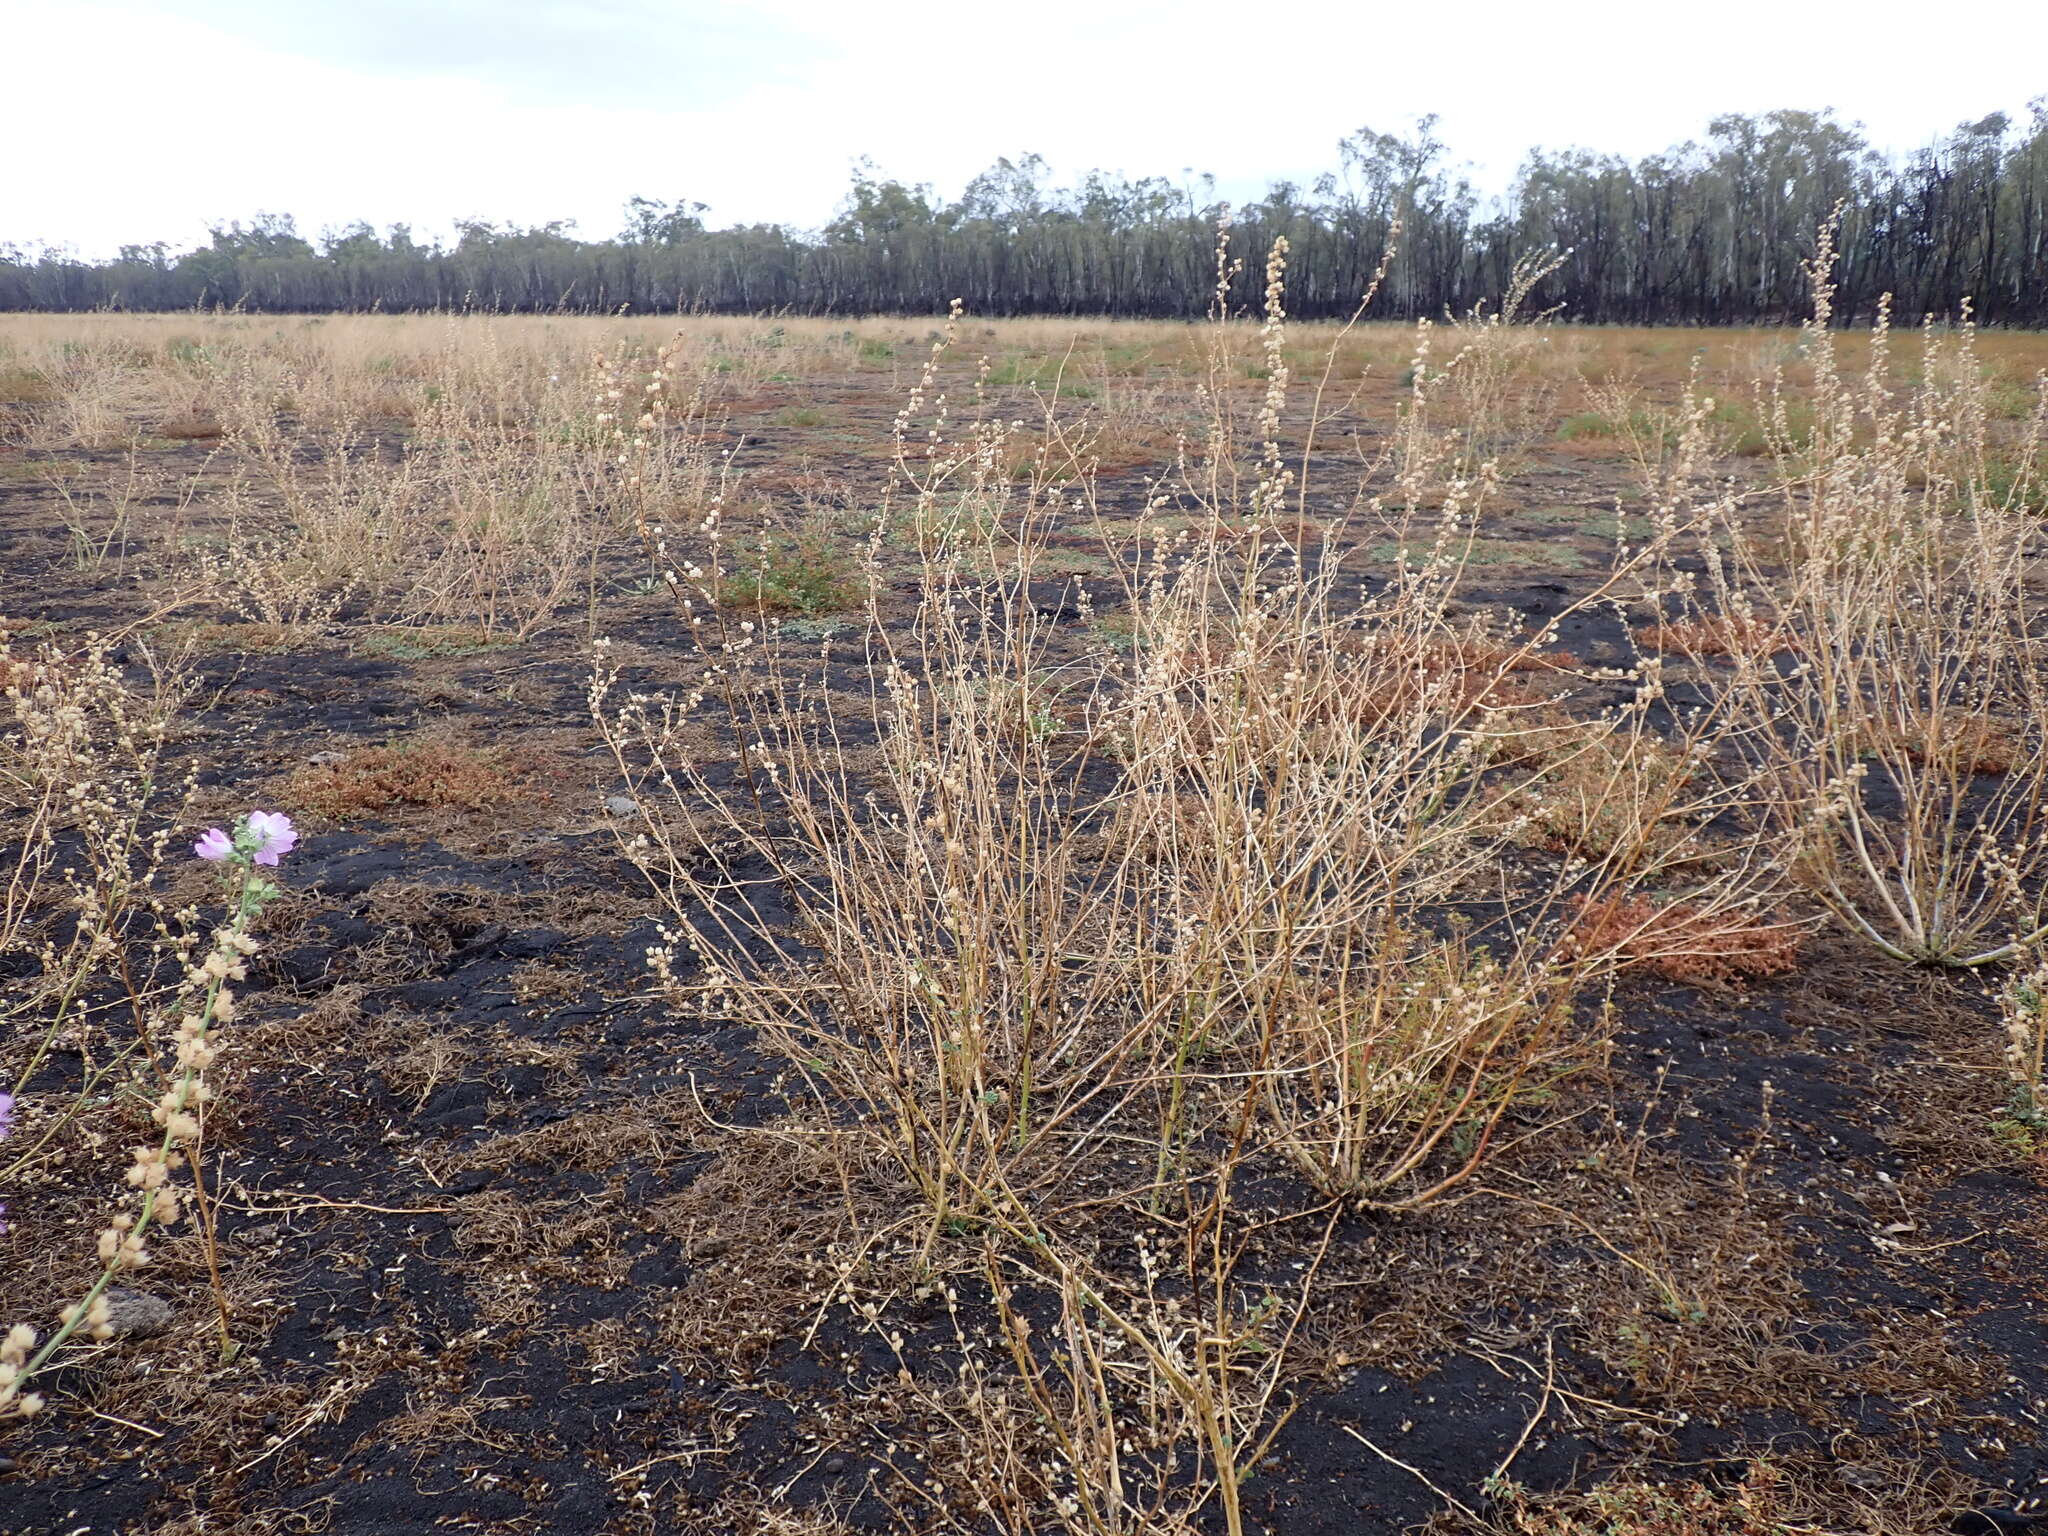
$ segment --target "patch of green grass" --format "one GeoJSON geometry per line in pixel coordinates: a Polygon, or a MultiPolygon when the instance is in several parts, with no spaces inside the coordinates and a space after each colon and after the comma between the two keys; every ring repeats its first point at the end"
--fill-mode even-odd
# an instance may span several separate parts
{"type": "Polygon", "coordinates": [[[844,620],[800,615],[778,620],[774,631],[779,637],[790,640],[813,643],[821,642],[836,635],[850,632],[855,627],[844,620]]]}
{"type": "MultiPolygon", "coordinates": [[[[1464,556],[1465,566],[1476,569],[1515,568],[1553,572],[1579,571],[1594,562],[1589,554],[1563,539],[1499,539],[1479,538],[1464,556]]],[[[1397,541],[1383,541],[1367,547],[1366,554],[1376,565],[1419,564],[1430,553],[1427,543],[1404,545],[1397,541]]]]}
{"type": "Polygon", "coordinates": [[[991,363],[986,382],[993,387],[1014,387],[1049,388],[1059,381],[1062,394],[1085,398],[1092,397],[1093,388],[1070,378],[1062,380],[1063,359],[1045,354],[1026,354],[1010,354],[991,363]]]}
{"type": "Polygon", "coordinates": [[[825,530],[814,528],[771,538],[766,547],[755,552],[756,563],[739,577],[744,604],[766,613],[814,616],[857,609],[865,600],[866,588],[856,577],[852,562],[825,530]]]}
{"type": "Polygon", "coordinates": [[[1131,343],[1107,346],[1102,351],[1101,362],[1105,371],[1128,376],[1142,375],[1148,370],[1153,351],[1150,346],[1131,343]]]}
{"type": "Polygon", "coordinates": [[[2039,514],[2048,513],[2048,470],[2038,463],[2028,464],[1994,454],[1987,459],[1984,480],[1979,489],[1979,498],[1989,505],[2039,514]]]}
{"type": "Polygon", "coordinates": [[[493,634],[467,626],[434,625],[378,630],[364,636],[354,645],[355,653],[408,662],[448,657],[472,655],[517,644],[511,637],[493,634]]]}
{"type": "Polygon", "coordinates": [[[0,481],[37,482],[53,479],[70,479],[84,474],[87,467],[83,462],[63,459],[14,459],[0,456],[0,481]]]}
{"type": "Polygon", "coordinates": [[[1099,614],[1090,622],[1090,628],[1099,640],[1110,649],[1119,652],[1130,652],[1135,644],[1135,623],[1129,611],[1119,611],[1106,614],[1099,614]]]}
{"type": "Polygon", "coordinates": [[[1619,514],[1611,507],[1559,506],[1514,514],[1510,522],[1580,533],[1607,541],[1619,535],[1633,542],[1648,539],[1653,529],[1647,517],[1630,514],[1619,514]]]}
{"type": "Polygon", "coordinates": [[[2032,415],[2038,404],[2038,397],[2032,383],[2022,380],[1999,378],[1990,383],[1987,389],[1986,405],[1988,414],[1997,419],[2010,420],[2025,420],[2032,415]]]}
{"type": "MultiPolygon", "coordinates": [[[[220,354],[218,349],[209,347],[197,338],[180,336],[169,341],[165,350],[167,359],[173,363],[190,368],[195,368],[217,360],[220,354]]],[[[389,367],[389,359],[384,363],[389,367]]]]}
{"type": "Polygon", "coordinates": [[[827,419],[825,412],[815,407],[803,406],[790,406],[777,411],[772,418],[775,424],[786,427],[804,428],[820,426],[827,419]]]}
{"type": "MultiPolygon", "coordinates": [[[[1761,457],[1769,455],[1773,448],[1770,424],[1758,406],[1745,401],[1725,400],[1716,404],[1710,419],[1723,429],[1723,441],[1727,452],[1740,457],[1761,457]]],[[[1787,441],[1785,445],[1796,452],[1810,445],[1813,429],[1813,413],[1810,405],[1800,400],[1787,400],[1783,428],[1787,441]]]]}
{"type": "Polygon", "coordinates": [[[1102,554],[1072,547],[1055,546],[1041,550],[1033,559],[1033,572],[1042,576],[1069,576],[1100,577],[1114,574],[1117,567],[1109,558],[1102,554]]]}
{"type": "Polygon", "coordinates": [[[1668,445],[1675,444],[1676,434],[1670,426],[1647,411],[1638,408],[1630,411],[1624,421],[1600,412],[1580,412],[1569,417],[1559,426],[1556,436],[1562,441],[1619,439],[1625,436],[1640,439],[1664,438],[1668,445]]]}
{"type": "Polygon", "coordinates": [[[1614,426],[1605,415],[1597,412],[1581,412],[1568,417],[1559,427],[1556,436],[1563,441],[1574,441],[1584,439],[1610,438],[1615,436],[1614,426]]]}
{"type": "Polygon", "coordinates": [[[292,651],[317,639],[316,635],[302,628],[258,622],[216,622],[200,620],[181,620],[167,624],[152,632],[152,638],[161,640],[171,651],[184,646],[203,654],[226,655],[275,654],[292,651]]]}
{"type": "Polygon", "coordinates": [[[1136,540],[1141,530],[1153,537],[1168,537],[1201,526],[1201,520],[1191,516],[1167,515],[1143,518],[1127,517],[1100,517],[1084,525],[1087,531],[1111,540],[1136,540]]]}

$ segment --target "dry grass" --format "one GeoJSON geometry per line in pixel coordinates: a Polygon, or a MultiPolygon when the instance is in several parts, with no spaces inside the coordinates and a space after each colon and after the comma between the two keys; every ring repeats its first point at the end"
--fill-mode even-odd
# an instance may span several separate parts
{"type": "Polygon", "coordinates": [[[1568,942],[1589,951],[1616,955],[1619,969],[1645,968],[1666,979],[1691,984],[1726,985],[1785,974],[1796,966],[1808,926],[1794,922],[1770,923],[1736,912],[1709,915],[1683,903],[1658,905],[1648,899],[1617,896],[1581,907],[1568,942]]]}
{"type": "Polygon", "coordinates": [[[716,637],[685,693],[638,692],[600,643],[592,710],[643,817],[625,843],[673,914],[654,971],[677,1007],[746,1020],[818,1104],[819,1138],[854,1178],[891,1167],[920,1206],[904,1218],[931,1263],[960,1233],[978,1233],[1011,1372],[960,1383],[965,1400],[1025,1404],[1050,1443],[935,1398],[999,1477],[1009,1529],[1049,1503],[1061,1527],[1088,1532],[1189,1529],[1207,1507],[1241,1530],[1243,1473],[1283,1417],[1284,1362],[1314,1289],[1258,1299],[1237,1275],[1238,1182],[1292,1177],[1314,1193],[1309,1212],[1421,1209],[1463,1187],[1519,1117],[1601,1048],[1574,1005],[1588,986],[1642,958],[1638,933],[1573,925],[1572,914],[1646,882],[1676,888],[1688,934],[1726,931],[1782,882],[1753,821],[1729,827],[1760,787],[1733,763],[1756,723],[1726,709],[1695,712],[1673,730],[1651,724],[1655,679],[1607,719],[1549,714],[1543,751],[1528,748],[1538,683],[1570,676],[1547,631],[1519,644],[1455,616],[1490,479],[1471,471],[1515,430],[1511,383],[1542,351],[1512,326],[1474,319],[1429,389],[1463,405],[1449,425],[1417,406],[1405,418],[1393,491],[1368,509],[1413,551],[1399,580],[1362,602],[1342,557],[1311,562],[1289,535],[1307,493],[1277,444],[1291,372],[1276,264],[1251,402],[1230,390],[1236,335],[1215,338],[1202,447],[1183,461],[1180,529],[1120,581],[1129,647],[1075,656],[1032,596],[1056,518],[1074,507],[1058,473],[1015,474],[1014,425],[990,413],[952,422],[934,397],[950,334],[938,341],[899,421],[889,521],[913,531],[918,599],[907,629],[871,605],[862,633],[878,686],[849,705],[795,657],[777,657],[778,687],[740,698],[727,678],[757,638],[723,615],[731,586],[716,539],[669,551],[679,615],[716,637]],[[1076,1204],[1204,1237],[1108,1266],[1076,1204]],[[731,868],[741,858],[771,870],[803,948],[761,920],[731,868]],[[746,722],[732,769],[698,752],[697,713],[715,706],[746,722]],[[1567,859],[1526,858],[1529,811],[1557,806],[1567,859]],[[1182,1345],[1167,1294],[1201,1297],[1201,1347],[1182,1345]],[[1483,935],[1445,915],[1460,900],[1484,901],[1483,935]],[[865,736],[878,744],[856,779],[842,743],[865,736]]]}
{"type": "Polygon", "coordinates": [[[1692,657],[1753,657],[1798,650],[1797,638],[1778,630],[1753,615],[1706,614],[1637,628],[1633,633],[1638,643],[1653,651],[1678,653],[1692,657]]]}
{"type": "MultiPolygon", "coordinates": [[[[271,1066],[347,1050],[413,1109],[511,1059],[547,1070],[551,1118],[426,1147],[421,1166],[508,1181],[449,1199],[470,1302],[487,1329],[543,1328],[547,1285],[630,1292],[639,1238],[668,1241],[698,1273],[631,1319],[684,1369],[752,1378],[792,1339],[853,1341],[888,1360],[864,1425],[926,1436],[917,1497],[964,1529],[1106,1535],[1250,1528],[1246,1483],[1291,1412],[1360,1259],[1332,1236],[1341,1220],[1431,1221],[1564,1131],[1559,1102],[1608,1055],[1618,974],[1729,988],[1793,974],[1821,909],[1898,960],[1991,965],[2041,939],[2045,818],[2037,532],[2018,506],[2040,429],[2010,386],[2038,338],[1930,337],[1913,381],[1891,377],[1885,337],[1582,330],[1489,312],[1424,327],[1290,325],[1281,250],[1261,318],[1216,324],[639,319],[0,317],[0,404],[8,444],[39,455],[82,570],[156,550],[150,635],[217,655],[328,648],[374,668],[425,662],[455,701],[500,647],[567,634],[591,637],[590,726],[632,809],[609,819],[651,891],[579,912],[554,895],[497,901],[389,881],[364,895],[351,975],[430,978],[498,916],[613,936],[652,902],[667,916],[651,977],[675,1019],[744,1026],[775,1068],[765,1124],[726,1123],[698,1084],[570,1110],[578,1052],[361,1008],[358,980],[246,1040],[271,1066]],[[1492,528],[1517,512],[1517,468],[1563,420],[1641,487],[1607,566],[1528,622],[1488,595],[1492,528]],[[807,395],[806,381],[862,374],[903,398],[895,419],[807,395]],[[755,476],[759,432],[804,434],[841,458],[755,476]],[[686,1188],[642,1203],[622,1179],[704,1158],[686,1188]],[[1609,666],[1558,646],[1567,623],[1624,635],[1609,666]],[[535,1171],[576,1181],[576,1197],[512,1187],[535,1171]],[[903,1338],[906,1294],[941,1344],[903,1338]]],[[[121,975],[124,955],[178,956],[163,854],[180,811],[164,741],[189,684],[169,658],[124,667],[98,642],[0,654],[13,719],[0,765],[11,873],[0,946],[58,957],[15,1009],[50,1032],[5,1060],[27,1082],[61,1033],[93,1072],[128,1048],[67,1012],[88,991],[149,1018],[154,974],[121,975]]],[[[1638,1292],[1594,1350],[1647,1401],[1676,1400],[1751,1344],[1733,1271],[1768,1245],[1741,1163],[1718,1225],[1667,1212],[1592,1233],[1638,1292]]],[[[424,731],[291,773],[283,803],[330,820],[513,806],[529,777],[509,750],[424,731]]],[[[1776,1536],[1804,1507],[1765,1464],[1727,1487],[1623,1480],[1587,1497],[1510,1499],[1507,1530],[1563,1536],[1776,1536]]],[[[391,1434],[510,1454],[480,1407],[415,1382],[391,1434]]],[[[2015,991],[2005,1023],[2016,1111],[2039,1114],[2042,1009],[2015,991]]],[[[56,1139],[97,1174],[125,1125],[90,1078],[56,1139]]],[[[513,1004],[566,1017],[588,978],[536,960],[506,982],[513,1004]]],[[[734,1484],[719,1506],[768,1530],[835,1527],[734,1484]]],[[[611,1316],[576,1334],[593,1361],[626,1349],[611,1316]]]]}
{"type": "MultiPolygon", "coordinates": [[[[1675,474],[1655,516],[1658,602],[1690,608],[1663,618],[1707,637],[1738,615],[1753,638],[1710,687],[1774,729],[1756,738],[1779,786],[1780,829],[1810,890],[1855,930],[1894,958],[1970,968],[2020,957],[2048,933],[2042,877],[2048,876],[2048,750],[2036,603],[2042,550],[2036,519],[1996,489],[1993,463],[2033,463],[2045,447],[2042,415],[2017,425],[1997,421],[1971,328],[1922,336],[1917,381],[1900,386],[1883,321],[1867,341],[1864,377],[1849,377],[1839,339],[1825,326],[1830,298],[1825,251],[1816,275],[1817,317],[1802,340],[1813,386],[1795,397],[1782,372],[1774,373],[1763,418],[1777,466],[1778,525],[1760,539],[1743,496],[1729,490],[1708,499],[1675,474]],[[1677,568],[1683,556],[1705,577],[1677,568]]],[[[1688,399],[1686,463],[1708,425],[1705,400],[1688,399]]]]}
{"type": "Polygon", "coordinates": [[[481,810],[505,803],[517,793],[518,781],[501,751],[428,738],[396,745],[350,749],[336,761],[298,769],[282,790],[285,803],[338,821],[362,814],[382,814],[401,808],[481,810]]]}

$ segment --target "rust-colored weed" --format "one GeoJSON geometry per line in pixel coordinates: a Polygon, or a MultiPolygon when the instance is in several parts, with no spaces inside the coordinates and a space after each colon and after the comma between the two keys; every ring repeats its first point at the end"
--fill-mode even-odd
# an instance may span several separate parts
{"type": "Polygon", "coordinates": [[[1797,638],[1753,617],[1730,615],[1702,615],[1638,628],[1633,632],[1638,642],[1652,651],[1674,651],[1702,657],[1739,656],[1758,656],[1800,649],[1797,638]]]}
{"type": "Polygon", "coordinates": [[[402,745],[353,749],[336,762],[311,766],[294,774],[287,792],[291,803],[334,818],[406,807],[478,810],[507,801],[516,785],[500,754],[443,741],[430,740],[402,745]]]}
{"type": "Polygon", "coordinates": [[[1710,913],[1682,903],[1659,906],[1644,898],[1619,897],[1582,902],[1567,942],[1580,954],[1615,953],[1624,968],[1641,967],[1670,980],[1688,984],[1726,985],[1784,974],[1795,968],[1806,930],[1797,924],[1767,922],[1740,912],[1710,913]]]}
{"type": "Polygon", "coordinates": [[[225,427],[212,413],[205,411],[188,411],[163,419],[156,428],[156,435],[163,439],[177,441],[206,441],[222,438],[225,434],[225,427]]]}
{"type": "Polygon", "coordinates": [[[1921,766],[1933,765],[1973,775],[1997,775],[2011,772],[2026,754],[2026,744],[2014,728],[1994,716],[1978,711],[1944,710],[1906,722],[1891,718],[1872,718],[1858,726],[1858,744],[1867,752],[1901,752],[1921,766]]]}

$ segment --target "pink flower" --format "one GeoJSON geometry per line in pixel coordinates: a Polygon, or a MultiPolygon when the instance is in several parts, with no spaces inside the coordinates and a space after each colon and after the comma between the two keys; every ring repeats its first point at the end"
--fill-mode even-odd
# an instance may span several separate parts
{"type": "Polygon", "coordinates": [[[229,858],[234,852],[234,843],[225,832],[218,828],[209,828],[193,846],[195,854],[203,860],[217,862],[229,858]]]}
{"type": "Polygon", "coordinates": [[[298,835],[288,814],[252,811],[247,818],[247,832],[254,845],[254,862],[260,865],[276,866],[281,855],[291,852],[298,842],[298,835]]]}

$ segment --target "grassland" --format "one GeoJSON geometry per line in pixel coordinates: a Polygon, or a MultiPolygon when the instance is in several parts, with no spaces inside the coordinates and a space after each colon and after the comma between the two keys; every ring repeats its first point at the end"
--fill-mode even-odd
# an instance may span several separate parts
{"type": "Polygon", "coordinates": [[[2034,333],[1630,330],[1465,318],[1427,327],[1289,325],[1277,268],[1267,315],[1223,324],[203,315],[0,316],[1,1087],[14,1101],[0,1156],[0,1325],[22,1322],[0,1408],[0,1532],[1306,1532],[1431,1530],[1581,1536],[1907,1536],[1979,1507],[2018,1523],[2042,1500],[2048,1166],[2042,390],[2048,338],[2034,333]],[[189,845],[257,807],[298,825],[258,914],[189,845]]]}

